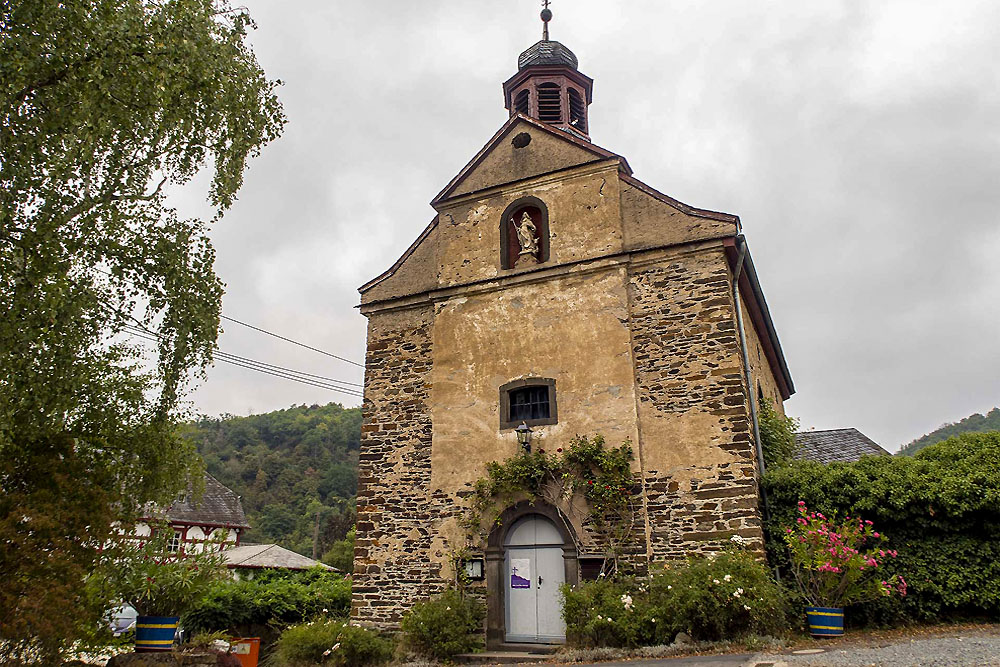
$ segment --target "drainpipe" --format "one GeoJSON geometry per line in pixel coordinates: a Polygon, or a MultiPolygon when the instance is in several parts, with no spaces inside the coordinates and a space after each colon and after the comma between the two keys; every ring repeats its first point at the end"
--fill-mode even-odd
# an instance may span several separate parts
{"type": "MultiPolygon", "coordinates": [[[[754,442],[760,478],[766,473],[761,442],[758,415],[758,409],[747,348],[740,297],[739,282],[742,271],[747,249],[744,235],[740,234],[736,239],[738,250],[738,255],[733,282],[733,296],[742,357],[745,369],[745,373],[752,424],[754,442]]],[[[761,506],[762,518],[766,522],[769,516],[766,491],[758,479],[759,492],[761,499],[761,506]]]]}

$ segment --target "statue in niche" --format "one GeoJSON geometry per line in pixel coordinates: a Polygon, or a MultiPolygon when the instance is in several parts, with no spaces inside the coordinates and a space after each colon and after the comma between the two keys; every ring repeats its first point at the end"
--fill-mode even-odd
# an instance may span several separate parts
{"type": "Polygon", "coordinates": [[[538,260],[539,248],[537,234],[537,229],[528,212],[524,211],[519,222],[512,217],[511,222],[516,232],[520,249],[515,267],[528,257],[531,257],[536,263],[538,260]]]}

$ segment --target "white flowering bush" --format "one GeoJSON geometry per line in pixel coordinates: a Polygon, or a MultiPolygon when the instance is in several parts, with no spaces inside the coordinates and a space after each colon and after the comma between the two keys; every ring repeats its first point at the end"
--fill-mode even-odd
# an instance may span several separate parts
{"type": "Polygon", "coordinates": [[[732,639],[753,635],[781,634],[789,629],[793,617],[787,591],[772,580],[765,566],[737,544],[729,550],[684,562],[657,565],[649,578],[603,579],[563,588],[563,615],[567,625],[567,640],[572,645],[580,647],[628,647],[670,644],[679,632],[686,632],[695,640],[712,640],[732,639]]]}
{"type": "Polygon", "coordinates": [[[274,656],[275,663],[280,667],[303,667],[317,665],[332,667],[364,667],[389,662],[393,653],[393,644],[374,631],[342,621],[321,618],[316,620],[287,628],[278,639],[274,656]]]}
{"type": "Polygon", "coordinates": [[[651,639],[654,643],[666,643],[679,631],[687,632],[694,640],[720,640],[752,635],[778,635],[788,630],[791,610],[787,591],[774,582],[764,564],[757,561],[750,552],[735,548],[717,554],[714,558],[691,558],[685,564],[662,564],[650,581],[650,598],[648,613],[659,621],[651,639]]]}
{"type": "Polygon", "coordinates": [[[563,616],[567,626],[567,639],[570,644],[581,647],[631,647],[642,645],[650,633],[648,628],[644,627],[645,607],[648,601],[647,588],[631,578],[602,578],[596,581],[585,582],[575,587],[563,586],[563,616]]]}

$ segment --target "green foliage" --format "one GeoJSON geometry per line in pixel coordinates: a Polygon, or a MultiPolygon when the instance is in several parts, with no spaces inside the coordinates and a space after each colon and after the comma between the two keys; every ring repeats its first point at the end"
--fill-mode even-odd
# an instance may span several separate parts
{"type": "Polygon", "coordinates": [[[874,529],[872,521],[849,516],[839,523],[825,517],[822,513],[810,512],[803,501],[798,502],[799,517],[794,525],[786,527],[784,538],[790,554],[791,571],[803,597],[812,606],[839,608],[896,594],[906,595],[906,582],[899,574],[883,579],[884,566],[887,560],[898,556],[895,550],[884,548],[888,538],[874,529]]]}
{"type": "Polygon", "coordinates": [[[287,628],[278,640],[273,662],[280,667],[303,667],[313,665],[322,665],[332,667],[360,667],[385,663],[393,656],[393,643],[370,630],[351,625],[344,621],[322,619],[316,621],[287,628]]]}
{"type": "Polygon", "coordinates": [[[288,571],[261,571],[253,579],[236,581],[230,580],[216,582],[183,617],[183,626],[194,632],[228,631],[240,635],[246,630],[265,626],[281,626],[310,620],[322,615],[345,618],[350,610],[351,583],[339,574],[318,568],[302,572],[288,571]]]}
{"type": "Polygon", "coordinates": [[[685,566],[665,568],[663,573],[653,577],[650,586],[652,600],[651,613],[664,617],[669,623],[672,631],[684,631],[697,640],[715,640],[752,635],[773,635],[788,631],[791,611],[787,592],[775,583],[764,564],[747,551],[733,550],[720,553],[716,558],[690,558],[685,566]]]}
{"type": "Polygon", "coordinates": [[[791,525],[797,517],[797,503],[800,499],[829,515],[866,516],[888,536],[886,546],[898,552],[898,557],[884,565],[883,580],[896,573],[904,576],[908,585],[908,596],[865,604],[847,615],[879,622],[897,619],[931,620],[967,616],[996,616],[1000,609],[1000,432],[965,434],[931,446],[912,457],[865,457],[854,463],[821,464],[799,460],[784,468],[770,471],[764,480],[773,514],[766,528],[774,563],[787,562],[787,556],[774,546],[783,544],[783,527],[791,525]]]}
{"type": "Polygon", "coordinates": [[[964,433],[1000,431],[1000,407],[995,407],[985,415],[976,413],[957,422],[945,424],[931,432],[903,446],[897,454],[901,455],[913,455],[927,446],[934,444],[964,433]]]}
{"type": "Polygon", "coordinates": [[[772,580],[764,565],[746,551],[730,550],[709,558],[692,558],[682,564],[668,564],[656,569],[649,578],[612,580],[606,579],[581,584],[574,588],[563,587],[563,615],[567,625],[567,640],[576,645],[591,647],[607,646],[620,647],[668,644],[678,632],[686,632],[695,640],[720,640],[752,635],[779,634],[788,630],[791,611],[788,593],[772,580]]]}
{"type": "Polygon", "coordinates": [[[351,528],[344,539],[336,541],[322,557],[322,562],[336,568],[342,573],[349,574],[353,572],[353,564],[356,533],[355,528],[351,528]]]}
{"type": "Polygon", "coordinates": [[[169,550],[168,543],[174,532],[168,527],[153,525],[153,536],[140,542],[122,536],[114,549],[114,557],[90,577],[89,586],[107,587],[111,597],[130,603],[142,616],[180,616],[201,598],[216,581],[220,581],[226,573],[223,557],[218,549],[219,543],[208,542],[204,551],[192,551],[182,556],[169,550]]]}
{"type": "Polygon", "coordinates": [[[766,469],[784,466],[793,459],[797,449],[795,434],[800,426],[797,419],[786,416],[776,410],[770,399],[765,399],[759,404],[758,424],[760,432],[764,460],[766,469]]]}
{"type": "Polygon", "coordinates": [[[617,579],[602,577],[595,581],[585,582],[575,587],[564,584],[561,589],[563,597],[563,615],[567,628],[567,642],[575,646],[591,648],[596,647],[632,647],[649,643],[651,638],[656,635],[655,617],[647,613],[650,602],[645,589],[630,578],[617,579]],[[627,609],[625,603],[631,599],[631,603],[627,609]]]}
{"type": "Polygon", "coordinates": [[[499,518],[496,513],[520,496],[532,499],[542,497],[553,504],[571,499],[574,494],[581,493],[587,499],[590,523],[603,538],[613,557],[634,527],[635,513],[633,492],[634,482],[631,470],[633,452],[629,442],[606,450],[604,437],[597,435],[592,438],[575,436],[564,453],[561,447],[554,452],[547,452],[542,446],[530,453],[522,452],[502,462],[487,463],[487,475],[476,481],[472,507],[465,519],[465,526],[473,533],[484,529],[483,518],[493,512],[493,520],[485,527],[488,531],[499,518]]]}
{"type": "Polygon", "coordinates": [[[177,438],[178,404],[188,382],[210,362],[217,335],[222,286],[213,270],[214,254],[205,220],[182,219],[166,204],[165,189],[185,184],[206,167],[211,179],[208,197],[218,217],[234,201],[248,159],[279,134],[285,119],[269,82],[245,40],[252,24],[245,11],[220,0],[90,0],[68,3],[45,0],[11,0],[0,8],[0,363],[0,488],[18,499],[3,505],[4,575],[0,580],[0,660],[12,662],[26,656],[55,659],[51,647],[72,642],[83,619],[97,620],[79,592],[68,592],[102,557],[98,548],[109,535],[112,516],[127,521],[148,501],[169,502],[197,466],[192,449],[177,438]],[[33,471],[69,475],[84,489],[46,507],[53,485],[33,471]],[[156,334],[154,355],[125,339],[126,326],[139,324],[156,334]],[[59,525],[90,528],[67,535],[49,529],[59,525]]]}
{"type": "Polygon", "coordinates": [[[458,654],[473,651],[480,647],[485,611],[480,602],[455,590],[451,589],[428,601],[414,605],[402,618],[401,627],[407,645],[417,652],[439,660],[447,660],[458,654]]]}
{"type": "Polygon", "coordinates": [[[193,443],[204,458],[207,471],[241,496],[251,529],[247,539],[260,542],[274,542],[305,555],[312,556],[314,530],[319,516],[318,554],[322,554],[345,536],[355,523],[354,497],[357,489],[357,459],[360,442],[360,408],[347,409],[336,403],[326,405],[301,406],[245,417],[203,418],[183,426],[182,434],[193,443]]]}

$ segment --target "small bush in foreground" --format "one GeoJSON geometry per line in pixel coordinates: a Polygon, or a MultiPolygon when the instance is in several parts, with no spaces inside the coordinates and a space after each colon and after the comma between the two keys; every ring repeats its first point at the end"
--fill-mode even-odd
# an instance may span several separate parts
{"type": "Polygon", "coordinates": [[[644,625],[651,617],[636,608],[636,602],[644,610],[648,603],[646,591],[631,579],[608,579],[602,578],[596,581],[586,582],[574,588],[564,585],[562,589],[563,597],[563,617],[566,623],[567,640],[570,645],[581,647],[632,647],[649,642],[653,629],[644,625]]]}
{"type": "Polygon", "coordinates": [[[332,667],[362,667],[384,663],[392,657],[393,649],[392,643],[371,630],[351,625],[343,621],[329,620],[320,620],[287,628],[278,639],[274,660],[281,667],[303,667],[313,665],[322,665],[332,667]]]}
{"type": "Polygon", "coordinates": [[[401,626],[407,646],[420,653],[441,660],[446,660],[458,654],[473,651],[481,646],[485,612],[481,603],[454,590],[450,590],[426,602],[415,605],[402,619],[401,626]]]}

